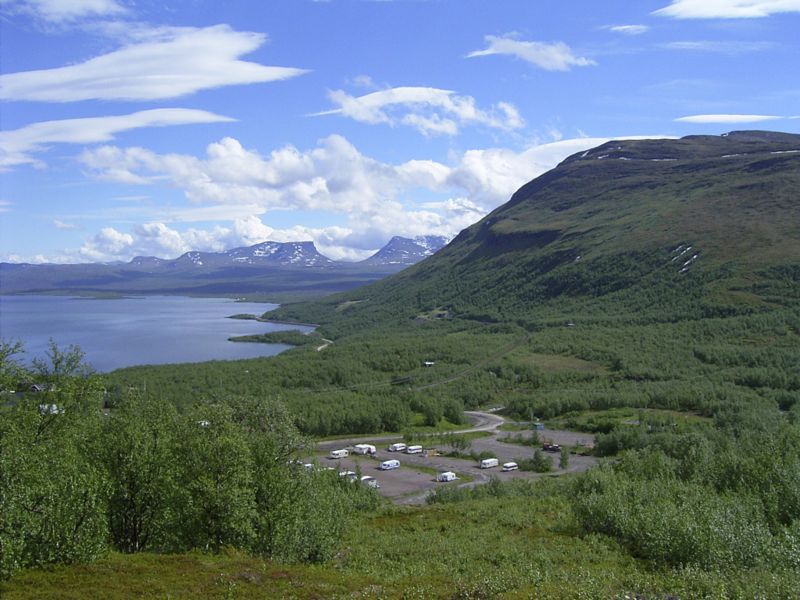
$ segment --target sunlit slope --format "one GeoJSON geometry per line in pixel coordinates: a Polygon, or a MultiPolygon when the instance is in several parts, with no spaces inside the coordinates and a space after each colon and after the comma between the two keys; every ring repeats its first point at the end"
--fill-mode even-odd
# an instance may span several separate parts
{"type": "Polygon", "coordinates": [[[569,157],[556,168],[523,186],[510,201],[461,233],[449,245],[425,261],[389,279],[318,303],[284,308],[283,315],[325,323],[336,334],[374,324],[437,317],[436,309],[448,309],[449,315],[484,320],[540,322],[569,315],[595,319],[661,315],[666,320],[760,309],[797,300],[800,281],[800,135],[765,132],[735,132],[722,136],[693,136],[675,140],[618,141],[569,157]]]}

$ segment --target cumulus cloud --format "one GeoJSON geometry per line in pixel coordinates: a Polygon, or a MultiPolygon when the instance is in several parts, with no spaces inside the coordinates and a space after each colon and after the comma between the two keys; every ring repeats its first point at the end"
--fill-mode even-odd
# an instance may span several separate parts
{"type": "Polygon", "coordinates": [[[221,86],[259,83],[287,79],[305,73],[304,69],[270,66],[239,60],[241,56],[254,51],[264,43],[266,36],[260,33],[235,31],[225,24],[203,28],[164,28],[152,30],[146,35],[139,31],[138,37],[146,37],[120,49],[77,64],[51,69],[12,73],[0,75],[0,100],[28,100],[48,102],[69,102],[87,100],[126,100],[143,101],[178,97],[221,86]]]}
{"type": "Polygon", "coordinates": [[[562,42],[551,43],[532,41],[522,41],[509,37],[488,36],[484,37],[488,45],[487,49],[470,52],[466,58],[479,57],[493,55],[509,55],[523,60],[539,68],[550,71],[567,71],[574,67],[582,67],[596,65],[595,61],[584,57],[576,56],[568,45],[562,42]]]}
{"type": "Polygon", "coordinates": [[[789,117],[770,115],[740,114],[703,114],[699,115],[693,115],[676,118],[675,121],[680,122],[699,124],[735,124],[760,122],[784,119],[789,117]]]}
{"type": "Polygon", "coordinates": [[[407,86],[391,88],[355,97],[339,89],[328,93],[329,98],[338,108],[317,113],[311,116],[336,114],[369,124],[408,125],[427,135],[456,135],[460,127],[468,125],[481,125],[504,130],[518,129],[524,126],[524,121],[517,110],[512,104],[501,102],[486,110],[478,108],[474,98],[469,96],[459,96],[455,92],[436,88],[407,86]]]}
{"type": "Polygon", "coordinates": [[[612,32],[627,35],[641,35],[649,31],[650,27],[646,25],[634,24],[629,24],[627,25],[616,25],[608,26],[607,29],[612,32]]]}
{"type": "Polygon", "coordinates": [[[672,0],[671,4],[654,12],[655,15],[679,19],[707,19],[760,18],[767,17],[773,14],[800,12],[800,0],[672,0]]]}
{"type": "Polygon", "coordinates": [[[126,8],[114,0],[4,0],[2,8],[10,13],[23,13],[33,15],[46,21],[55,23],[75,20],[86,17],[103,17],[123,15],[128,12],[126,8]]]}
{"type": "MultiPolygon", "coordinates": [[[[90,173],[105,179],[176,187],[183,190],[193,206],[176,209],[149,224],[133,228],[129,245],[120,245],[118,255],[107,254],[103,260],[129,258],[137,254],[174,256],[191,249],[217,251],[267,240],[280,241],[313,240],[321,252],[334,259],[359,259],[373,253],[393,235],[412,236],[429,234],[451,236],[475,222],[510,197],[522,184],[550,169],[567,156],[607,142],[608,138],[579,138],[532,145],[519,151],[502,148],[473,149],[453,157],[452,165],[421,159],[393,165],[370,158],[341,136],[334,135],[320,140],[315,147],[302,151],[292,146],[280,147],[266,156],[245,148],[235,139],[225,138],[208,146],[205,157],[171,154],[157,154],[145,149],[107,146],[83,152],[81,160],[90,173]],[[288,228],[269,227],[270,211],[324,211],[345,223],[316,229],[299,225],[288,228]],[[221,221],[232,225],[182,229],[181,222],[221,221]],[[414,200],[419,194],[427,199],[421,203],[414,200]]],[[[90,239],[80,253],[84,257],[99,256],[101,248],[115,248],[104,241],[110,236],[103,234],[102,240],[90,239]]]]}
{"type": "Polygon", "coordinates": [[[111,227],[106,227],[86,242],[80,250],[81,257],[90,261],[103,261],[108,260],[108,257],[116,257],[125,254],[127,249],[133,244],[134,239],[132,235],[120,232],[111,227]]]}
{"type": "Polygon", "coordinates": [[[43,150],[49,145],[57,143],[78,144],[87,144],[104,142],[112,140],[116,134],[138,128],[234,121],[233,119],[205,111],[192,109],[171,108],[147,110],[125,115],[59,120],[35,123],[16,130],[0,131],[0,171],[22,164],[33,164],[41,167],[41,163],[32,155],[43,150]]]}

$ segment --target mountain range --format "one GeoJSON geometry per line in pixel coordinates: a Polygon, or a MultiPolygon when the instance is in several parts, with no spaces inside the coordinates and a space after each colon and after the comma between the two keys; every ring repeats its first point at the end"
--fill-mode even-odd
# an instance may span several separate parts
{"type": "Polygon", "coordinates": [[[379,279],[416,263],[446,245],[447,239],[440,236],[421,236],[414,239],[395,236],[379,251],[367,259],[359,262],[334,261],[322,255],[310,241],[280,243],[269,241],[220,252],[189,251],[172,260],[150,256],[137,256],[127,263],[46,264],[0,263],[0,293],[28,293],[53,291],[164,293],[263,294],[299,292],[301,296],[330,293],[379,279]]]}

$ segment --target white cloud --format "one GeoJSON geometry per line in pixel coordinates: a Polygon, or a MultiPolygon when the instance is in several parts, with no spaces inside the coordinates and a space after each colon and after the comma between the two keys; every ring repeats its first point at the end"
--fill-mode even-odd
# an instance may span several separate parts
{"type": "Polygon", "coordinates": [[[732,124],[760,122],[784,119],[788,117],[769,115],[738,114],[703,114],[699,115],[693,115],[676,118],[675,121],[680,122],[699,124],[732,124]]]}
{"type": "Polygon", "coordinates": [[[53,219],[53,224],[57,229],[64,230],[73,230],[78,227],[74,224],[65,222],[58,219],[53,219]]]}
{"type": "Polygon", "coordinates": [[[10,13],[24,13],[33,15],[47,21],[56,23],[75,20],[86,17],[98,17],[117,16],[127,13],[127,9],[114,0],[4,0],[2,8],[10,13]]]}
{"type": "Polygon", "coordinates": [[[655,15],[679,19],[754,18],[760,18],[767,17],[773,14],[800,12],[800,0],[673,0],[670,5],[658,10],[654,11],[655,15]]]}
{"type": "MultiPolygon", "coordinates": [[[[90,171],[100,178],[173,186],[183,190],[193,206],[161,211],[151,224],[134,228],[130,245],[120,246],[118,255],[107,254],[102,260],[129,258],[139,253],[172,256],[191,249],[219,250],[268,240],[281,241],[312,239],[320,251],[334,259],[364,258],[384,244],[392,235],[454,235],[505,201],[523,184],[548,170],[569,155],[608,142],[608,138],[580,138],[533,145],[518,152],[502,148],[472,149],[454,157],[451,165],[427,160],[414,160],[395,165],[381,162],[360,153],[347,139],[336,135],[320,140],[316,146],[303,152],[289,145],[262,156],[229,137],[208,146],[205,157],[171,154],[160,155],[141,148],[124,149],[108,146],[84,152],[81,160],[90,171]],[[340,216],[346,224],[319,228],[304,227],[274,228],[267,225],[272,210],[297,211],[314,210],[340,216]],[[179,231],[173,224],[202,221],[232,223],[179,231]]],[[[81,252],[81,256],[98,255],[102,244],[92,238],[81,252]]]]}
{"type": "Polygon", "coordinates": [[[32,155],[43,150],[50,144],[60,143],[75,144],[90,144],[113,140],[115,135],[125,131],[146,127],[160,127],[176,125],[224,122],[234,121],[233,119],[200,110],[175,108],[147,110],[125,115],[59,120],[35,123],[16,130],[0,131],[0,171],[22,164],[42,165],[32,155]]]}
{"type": "Polygon", "coordinates": [[[9,212],[10,212],[11,208],[10,207],[14,205],[11,201],[0,200],[0,213],[9,212]]]}
{"type": "Polygon", "coordinates": [[[80,250],[80,256],[85,259],[91,261],[104,261],[109,260],[109,257],[116,257],[125,254],[126,250],[133,244],[134,239],[130,234],[122,233],[111,227],[106,227],[86,242],[80,250]]]}
{"type": "Polygon", "coordinates": [[[542,69],[550,71],[567,71],[574,67],[582,67],[596,65],[596,61],[583,57],[576,56],[568,45],[562,42],[551,43],[517,40],[510,37],[485,36],[488,45],[487,49],[470,52],[467,58],[495,55],[507,55],[514,56],[542,69]]]}
{"type": "Polygon", "coordinates": [[[0,75],[0,100],[30,100],[48,102],[68,102],[94,99],[111,100],[151,100],[179,97],[207,89],[230,85],[259,83],[287,79],[305,73],[303,69],[268,66],[239,60],[240,56],[250,53],[262,45],[267,37],[263,34],[250,32],[238,32],[225,25],[202,28],[164,28],[151,31],[147,39],[77,64],[51,69],[13,73],[0,75]]]}
{"type": "Polygon", "coordinates": [[[649,31],[650,27],[646,25],[634,24],[630,24],[628,25],[616,25],[608,26],[608,30],[613,32],[622,34],[627,35],[640,35],[645,33],[649,31]]]}
{"type": "Polygon", "coordinates": [[[755,52],[768,50],[774,47],[774,43],[770,42],[758,42],[711,40],[697,40],[695,41],[676,41],[663,44],[661,47],[668,49],[707,52],[714,52],[724,54],[736,55],[751,52],[755,52]]]}
{"type": "Polygon", "coordinates": [[[457,95],[454,91],[435,88],[406,86],[391,88],[356,97],[339,90],[329,92],[328,97],[338,108],[317,113],[311,116],[337,114],[368,124],[408,125],[427,135],[435,134],[456,135],[462,125],[481,125],[504,130],[518,129],[524,126],[524,121],[515,107],[509,103],[501,102],[486,110],[477,108],[474,97],[457,95]]]}

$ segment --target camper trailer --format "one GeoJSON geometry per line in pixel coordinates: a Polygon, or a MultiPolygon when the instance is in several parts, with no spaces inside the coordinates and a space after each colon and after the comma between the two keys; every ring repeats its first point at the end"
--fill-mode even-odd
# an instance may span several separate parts
{"type": "Polygon", "coordinates": [[[420,445],[411,445],[413,446],[408,446],[405,451],[408,454],[419,454],[423,452],[423,447],[420,445]]]}
{"type": "Polygon", "coordinates": [[[329,458],[334,459],[338,459],[345,458],[349,456],[349,451],[346,449],[340,449],[336,450],[332,450],[329,454],[329,458]]]}
{"type": "Polygon", "coordinates": [[[405,443],[394,443],[389,446],[388,449],[389,452],[401,452],[405,450],[406,450],[407,446],[405,443]]]}
{"type": "Polygon", "coordinates": [[[448,472],[442,472],[437,475],[437,482],[449,482],[454,481],[458,478],[454,472],[446,471],[448,472]]]}
{"type": "Polygon", "coordinates": [[[502,465],[502,471],[505,472],[516,470],[518,470],[519,466],[516,462],[507,462],[502,465]]]}
{"type": "Polygon", "coordinates": [[[381,470],[389,470],[396,469],[400,467],[400,461],[396,459],[392,459],[381,462],[378,468],[381,470]]]}
{"type": "Polygon", "coordinates": [[[376,452],[376,448],[374,445],[366,444],[356,444],[354,447],[354,453],[361,455],[374,455],[376,452]]]}
{"type": "Polygon", "coordinates": [[[500,464],[497,458],[488,458],[480,461],[480,469],[486,469],[496,467],[500,464]]]}

